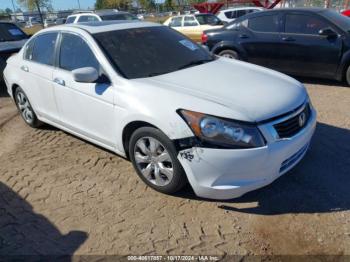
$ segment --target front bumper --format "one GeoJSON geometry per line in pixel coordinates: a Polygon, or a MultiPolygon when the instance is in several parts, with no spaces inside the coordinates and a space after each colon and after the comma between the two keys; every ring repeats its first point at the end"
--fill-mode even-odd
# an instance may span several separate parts
{"type": "Polygon", "coordinates": [[[312,109],[308,123],[300,132],[291,138],[279,140],[275,139],[270,133],[271,125],[267,124],[259,127],[267,141],[267,145],[263,147],[250,149],[218,149],[195,147],[180,151],[178,155],[178,158],[186,173],[189,181],[196,195],[201,197],[213,199],[230,199],[239,197],[248,192],[269,184],[295,166],[304,156],[308,148],[316,126],[316,111],[312,109]]]}

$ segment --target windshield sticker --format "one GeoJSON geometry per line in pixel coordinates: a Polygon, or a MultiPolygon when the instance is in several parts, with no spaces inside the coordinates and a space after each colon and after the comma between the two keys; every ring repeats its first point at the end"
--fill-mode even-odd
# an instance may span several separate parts
{"type": "Polygon", "coordinates": [[[198,48],[199,47],[190,41],[186,39],[182,40],[178,42],[180,43],[184,46],[193,51],[197,50],[198,48]]]}
{"type": "Polygon", "coordinates": [[[12,36],[16,36],[23,35],[22,31],[21,31],[18,29],[9,29],[8,31],[12,36]]]}

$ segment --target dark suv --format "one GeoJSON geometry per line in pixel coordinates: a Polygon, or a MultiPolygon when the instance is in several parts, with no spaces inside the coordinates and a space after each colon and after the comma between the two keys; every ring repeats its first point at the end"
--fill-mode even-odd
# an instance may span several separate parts
{"type": "Polygon", "coordinates": [[[210,30],[205,31],[202,36],[202,42],[215,54],[231,58],[239,59],[264,66],[293,75],[326,78],[341,80],[345,79],[350,86],[350,19],[332,10],[324,9],[305,8],[303,9],[279,9],[253,13],[240,18],[220,29],[210,30]]]}

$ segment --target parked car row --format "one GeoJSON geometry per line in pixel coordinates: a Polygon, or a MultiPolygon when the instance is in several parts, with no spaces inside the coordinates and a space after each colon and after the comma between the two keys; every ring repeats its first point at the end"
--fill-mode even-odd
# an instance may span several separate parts
{"type": "MultiPolygon", "coordinates": [[[[269,69],[243,62],[213,55],[201,46],[169,27],[154,23],[134,21],[121,22],[101,21],[96,27],[96,22],[52,27],[40,31],[28,41],[18,54],[9,58],[4,73],[8,94],[13,98],[24,121],[32,127],[38,127],[44,123],[48,123],[130,159],[139,177],[150,187],[163,193],[175,193],[189,183],[198,196],[216,199],[226,199],[238,197],[249,191],[267,185],[294,167],[304,156],[308,148],[316,126],[316,112],[303,85],[290,77],[269,69]]],[[[209,17],[194,16],[196,22],[209,17]]],[[[185,17],[181,17],[181,23],[185,22],[185,17]]]]}
{"type": "Polygon", "coordinates": [[[66,22],[66,24],[74,23],[91,22],[107,21],[118,20],[139,20],[138,17],[127,12],[118,11],[110,10],[99,10],[95,12],[94,12],[73,14],[67,17],[66,22]]]}
{"type": "Polygon", "coordinates": [[[350,86],[350,19],[332,10],[319,8],[312,9],[308,8],[278,9],[248,14],[221,28],[205,31],[202,36],[202,43],[208,47],[212,53],[229,58],[238,59],[263,66],[283,72],[291,75],[335,79],[340,81],[345,79],[350,86]]]}

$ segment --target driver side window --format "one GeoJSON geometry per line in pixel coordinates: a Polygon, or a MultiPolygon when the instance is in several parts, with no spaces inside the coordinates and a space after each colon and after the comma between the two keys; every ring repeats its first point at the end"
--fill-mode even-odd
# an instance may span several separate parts
{"type": "Polygon", "coordinates": [[[100,65],[96,58],[94,54],[88,45],[80,36],[73,34],[67,33],[63,33],[60,48],[59,63],[59,67],[66,70],[71,71],[80,68],[87,67],[91,67],[95,68],[100,73],[100,65]]]}

